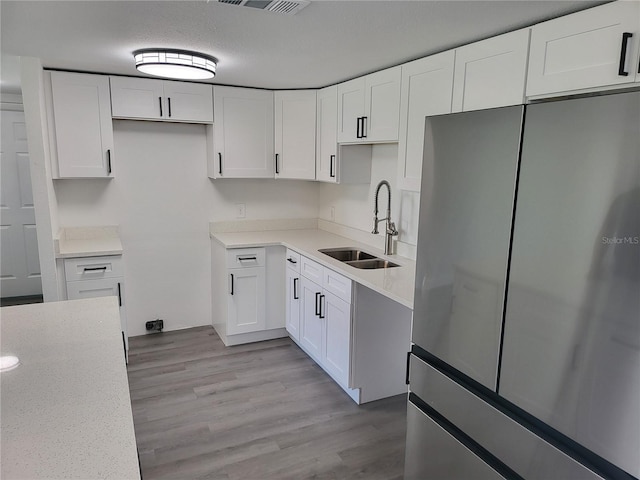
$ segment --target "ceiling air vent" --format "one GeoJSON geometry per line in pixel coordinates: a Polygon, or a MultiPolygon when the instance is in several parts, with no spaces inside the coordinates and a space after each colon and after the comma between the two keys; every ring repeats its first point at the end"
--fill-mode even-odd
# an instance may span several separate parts
{"type": "Polygon", "coordinates": [[[294,15],[307,6],[311,2],[308,0],[218,0],[218,2],[264,10],[276,13],[288,15],[294,15]]]}

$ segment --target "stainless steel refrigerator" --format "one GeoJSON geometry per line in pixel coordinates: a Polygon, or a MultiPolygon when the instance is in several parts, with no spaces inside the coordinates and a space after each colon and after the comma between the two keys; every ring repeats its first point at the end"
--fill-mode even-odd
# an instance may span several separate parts
{"type": "Polygon", "coordinates": [[[631,479],[640,477],[640,91],[432,117],[426,118],[412,342],[408,365],[409,397],[405,480],[518,478],[548,480],[612,478],[631,479]]]}

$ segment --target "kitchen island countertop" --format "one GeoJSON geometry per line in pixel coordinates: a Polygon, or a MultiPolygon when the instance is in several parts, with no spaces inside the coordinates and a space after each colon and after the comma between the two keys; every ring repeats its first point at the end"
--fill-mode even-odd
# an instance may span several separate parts
{"type": "Polygon", "coordinates": [[[2,457],[0,477],[8,479],[140,479],[128,382],[121,333],[117,297],[98,298],[7,307],[0,309],[1,355],[17,355],[21,361],[17,368],[0,373],[1,403],[2,457]]]}
{"type": "Polygon", "coordinates": [[[411,309],[413,305],[415,273],[415,261],[398,255],[386,255],[380,250],[363,243],[319,229],[266,230],[262,231],[227,232],[216,232],[213,228],[209,231],[211,238],[217,241],[227,248],[239,248],[265,246],[282,245],[295,251],[335,271],[344,275],[354,281],[379,293],[411,309]],[[400,267],[365,270],[350,266],[318,251],[320,248],[355,247],[384,259],[397,263],[400,267]]]}

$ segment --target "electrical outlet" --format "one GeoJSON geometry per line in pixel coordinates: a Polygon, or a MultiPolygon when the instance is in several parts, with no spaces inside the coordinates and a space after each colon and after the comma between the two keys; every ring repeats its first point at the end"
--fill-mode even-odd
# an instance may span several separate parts
{"type": "Polygon", "coordinates": [[[331,206],[330,213],[330,219],[331,221],[335,221],[335,206],[331,206]]]}
{"type": "Polygon", "coordinates": [[[238,203],[240,204],[236,204],[236,218],[245,218],[246,213],[245,204],[243,203],[238,203]]]}

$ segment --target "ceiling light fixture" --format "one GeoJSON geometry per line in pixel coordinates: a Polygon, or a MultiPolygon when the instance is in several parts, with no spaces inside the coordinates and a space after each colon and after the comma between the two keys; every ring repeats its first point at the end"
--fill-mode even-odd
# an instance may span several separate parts
{"type": "Polygon", "coordinates": [[[178,79],[193,80],[199,80],[212,78],[215,76],[217,61],[214,57],[195,52],[172,49],[144,49],[133,52],[137,70],[143,73],[155,76],[178,79]]]}

